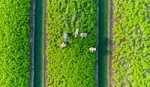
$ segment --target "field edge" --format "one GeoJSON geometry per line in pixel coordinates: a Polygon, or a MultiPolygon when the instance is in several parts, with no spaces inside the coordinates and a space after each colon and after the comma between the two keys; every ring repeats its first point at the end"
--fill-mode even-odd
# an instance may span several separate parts
{"type": "Polygon", "coordinates": [[[112,37],[112,33],[113,21],[113,0],[108,0],[108,51],[107,64],[107,68],[108,76],[107,74],[108,78],[108,87],[112,87],[111,82],[112,84],[112,42],[111,41],[112,37]]]}
{"type": "Polygon", "coordinates": [[[42,52],[43,56],[42,60],[43,58],[42,66],[43,64],[42,71],[43,71],[42,74],[43,77],[42,80],[43,78],[42,83],[42,87],[48,87],[46,85],[46,81],[47,73],[46,75],[47,67],[46,69],[47,64],[46,51],[46,39],[47,41],[46,37],[47,39],[46,32],[46,16],[47,18],[46,14],[47,0],[43,0],[43,27],[42,31],[43,29],[43,34],[42,39],[43,37],[43,42],[42,47],[43,45],[42,49],[43,47],[43,54],[42,52]]]}
{"type": "Polygon", "coordinates": [[[30,5],[31,3],[30,12],[30,21],[29,19],[30,27],[30,38],[29,36],[30,42],[30,68],[29,66],[30,74],[29,87],[34,87],[34,41],[35,27],[35,5],[36,1],[35,0],[31,0],[30,5]]]}

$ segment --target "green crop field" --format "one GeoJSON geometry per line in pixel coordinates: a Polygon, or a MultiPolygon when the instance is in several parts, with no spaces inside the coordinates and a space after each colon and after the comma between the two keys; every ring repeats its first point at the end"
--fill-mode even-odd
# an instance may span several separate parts
{"type": "Polygon", "coordinates": [[[113,87],[149,87],[150,85],[150,64],[149,66],[150,60],[150,14],[150,1],[148,0],[114,0],[114,17],[113,38],[113,44],[114,48],[113,55],[113,82],[113,87]]]}
{"type": "Polygon", "coordinates": [[[0,87],[28,87],[29,85],[29,45],[29,29],[30,31],[29,24],[29,16],[30,0],[0,0],[0,87]]]}
{"type": "Polygon", "coordinates": [[[47,19],[46,28],[47,41],[46,42],[47,46],[46,50],[47,66],[47,78],[46,83],[48,87],[95,87],[95,53],[91,53],[89,50],[90,47],[96,46],[96,2],[93,0],[47,0],[47,6],[46,10],[47,12],[47,16],[46,21],[47,19]],[[64,49],[60,48],[60,45],[63,41],[63,33],[66,32],[70,33],[69,40],[69,45],[65,48],[64,49]],[[74,34],[76,28],[78,28],[80,33],[82,32],[86,32],[88,34],[87,38],[83,39],[79,36],[75,39],[74,34]]]}

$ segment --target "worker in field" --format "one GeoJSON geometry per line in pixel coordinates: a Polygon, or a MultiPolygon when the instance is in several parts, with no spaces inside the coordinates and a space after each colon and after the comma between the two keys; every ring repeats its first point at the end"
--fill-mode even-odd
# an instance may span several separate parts
{"type": "Polygon", "coordinates": [[[77,37],[79,33],[79,29],[76,29],[75,33],[75,37],[77,37]]]}
{"type": "Polygon", "coordinates": [[[60,46],[61,48],[65,48],[67,45],[68,44],[63,42],[60,46]]]}
{"type": "Polygon", "coordinates": [[[92,52],[95,52],[96,50],[96,48],[91,47],[88,49],[92,52]]]}
{"type": "Polygon", "coordinates": [[[64,42],[67,43],[69,38],[69,36],[67,32],[65,32],[64,35],[64,42]]]}
{"type": "Polygon", "coordinates": [[[60,46],[61,48],[65,48],[66,47],[68,42],[69,36],[67,32],[65,32],[64,35],[64,41],[60,46]]]}
{"type": "MultiPolygon", "coordinates": [[[[69,41],[69,36],[67,32],[65,32],[64,35],[64,42],[59,46],[62,48],[63,48],[67,47],[68,39],[69,41]]],[[[81,38],[86,38],[87,37],[87,33],[82,33],[80,34],[81,38]]],[[[79,33],[79,29],[76,29],[75,33],[75,37],[77,37],[79,33]]],[[[94,51],[96,51],[96,49],[92,48],[94,49],[91,48],[92,53],[94,51]]]]}
{"type": "Polygon", "coordinates": [[[87,37],[87,33],[81,33],[80,35],[82,39],[87,37]]]}

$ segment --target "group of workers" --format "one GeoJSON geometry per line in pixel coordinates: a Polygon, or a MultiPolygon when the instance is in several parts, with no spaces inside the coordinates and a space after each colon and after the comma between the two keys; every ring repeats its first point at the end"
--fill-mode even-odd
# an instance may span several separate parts
{"type": "MultiPolygon", "coordinates": [[[[62,48],[63,48],[67,47],[68,39],[69,35],[68,37],[68,33],[64,33],[64,42],[59,46],[62,48]]],[[[82,39],[87,37],[87,33],[81,33],[80,35],[82,39]]],[[[76,38],[79,34],[79,29],[76,29],[74,36],[75,35],[76,38]]],[[[91,47],[88,49],[92,52],[96,51],[96,48],[91,47]]]]}

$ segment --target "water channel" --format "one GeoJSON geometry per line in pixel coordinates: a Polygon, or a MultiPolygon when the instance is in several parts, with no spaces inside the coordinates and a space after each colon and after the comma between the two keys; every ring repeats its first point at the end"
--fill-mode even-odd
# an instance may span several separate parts
{"type": "Polygon", "coordinates": [[[34,82],[34,87],[42,87],[42,36],[43,22],[43,3],[42,5],[43,1],[44,0],[36,0],[36,4],[35,15],[35,50],[34,48],[35,52],[35,59],[34,57],[35,63],[35,71],[34,69],[35,73],[34,82]]]}
{"type": "Polygon", "coordinates": [[[107,49],[107,40],[108,42],[107,36],[108,32],[107,30],[108,14],[108,0],[99,0],[99,48],[98,46],[99,50],[99,54],[98,52],[99,57],[98,61],[99,69],[99,87],[107,87],[107,52],[108,54],[107,49]]]}

